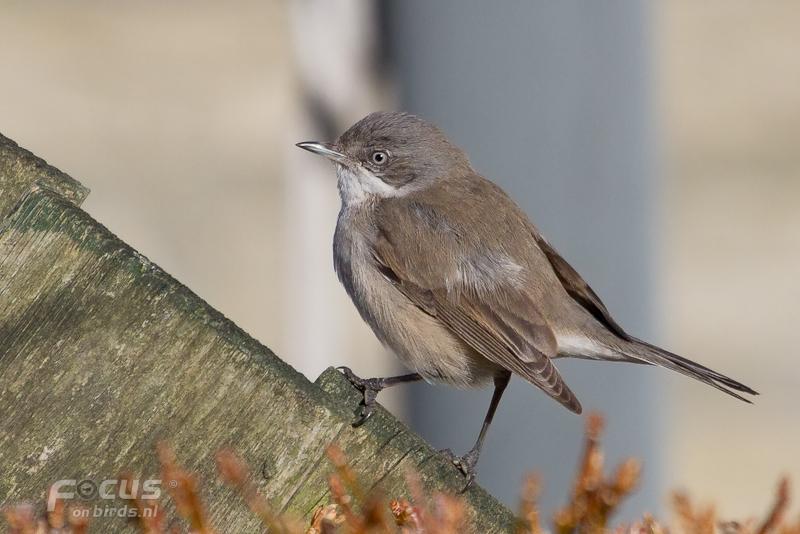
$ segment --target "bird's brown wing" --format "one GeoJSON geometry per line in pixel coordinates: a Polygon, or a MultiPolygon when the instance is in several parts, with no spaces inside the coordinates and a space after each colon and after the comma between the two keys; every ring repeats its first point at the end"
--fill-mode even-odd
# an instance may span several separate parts
{"type": "Polygon", "coordinates": [[[537,230],[533,228],[533,236],[538,246],[544,253],[564,288],[571,297],[585,309],[598,321],[611,331],[623,339],[630,340],[630,336],[616,323],[599,297],[577,272],[550,244],[537,230]]]}
{"type": "Polygon", "coordinates": [[[427,224],[412,215],[395,211],[378,216],[380,232],[373,245],[373,256],[379,269],[402,293],[424,311],[439,320],[458,337],[488,360],[525,378],[573,412],[581,413],[581,406],[577,398],[567,386],[551,360],[557,349],[554,334],[527,294],[502,279],[494,280],[492,291],[476,291],[469,281],[458,276],[458,259],[448,255],[446,250],[453,250],[452,246],[440,247],[442,240],[457,239],[456,234],[436,232],[427,224]],[[386,224],[390,218],[395,218],[392,224],[386,224]],[[385,231],[389,226],[394,232],[385,231]]]}

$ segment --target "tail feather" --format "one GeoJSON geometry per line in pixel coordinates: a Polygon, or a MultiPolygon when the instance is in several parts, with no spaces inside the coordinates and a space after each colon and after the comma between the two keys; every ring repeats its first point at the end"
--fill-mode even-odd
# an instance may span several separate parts
{"type": "Polygon", "coordinates": [[[742,401],[752,404],[752,401],[735,392],[753,395],[759,395],[756,391],[749,387],[724,375],[695,362],[635,338],[631,338],[624,352],[629,356],[643,362],[661,366],[680,373],[700,381],[742,401]]]}

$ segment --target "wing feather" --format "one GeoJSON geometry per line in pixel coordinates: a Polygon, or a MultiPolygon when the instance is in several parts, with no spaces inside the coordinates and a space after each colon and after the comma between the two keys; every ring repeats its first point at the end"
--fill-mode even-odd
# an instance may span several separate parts
{"type": "Polygon", "coordinates": [[[608,310],[599,297],[570,264],[551,246],[549,242],[534,229],[533,235],[537,243],[546,256],[562,285],[569,295],[596,319],[614,333],[623,339],[630,340],[631,338],[613,318],[608,310]]]}
{"type": "Polygon", "coordinates": [[[469,281],[456,276],[458,265],[439,250],[419,250],[446,237],[440,234],[430,235],[430,227],[410,213],[401,214],[395,213],[383,214],[383,219],[379,218],[379,234],[373,245],[373,256],[379,269],[404,295],[423,311],[438,319],[452,332],[486,359],[523,377],[573,412],[581,413],[581,405],[551,361],[557,349],[554,335],[535,305],[526,294],[502,280],[494,280],[494,291],[472,291],[469,281]],[[402,224],[385,224],[387,216],[402,217],[402,224]],[[435,267],[419,263],[423,256],[439,263],[435,267]],[[401,232],[389,233],[386,227],[403,228],[401,232]],[[401,254],[399,250],[414,251],[416,254],[401,254]],[[392,241],[402,241],[401,246],[392,241]]]}

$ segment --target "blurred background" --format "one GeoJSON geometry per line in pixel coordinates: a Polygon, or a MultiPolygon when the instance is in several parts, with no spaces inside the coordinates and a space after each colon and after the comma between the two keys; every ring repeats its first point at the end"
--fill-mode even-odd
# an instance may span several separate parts
{"type": "MultiPolygon", "coordinates": [[[[509,2],[498,11],[477,0],[367,2],[355,0],[136,2],[26,0],[4,2],[0,19],[0,131],[93,189],[84,209],[313,380],[328,365],[348,364],[364,377],[399,372],[399,367],[360,320],[332,272],[331,240],[339,203],[332,167],[293,147],[298,140],[332,139],[364,114],[377,109],[406,109],[438,122],[470,155],[475,167],[510,191],[567,259],[585,276],[623,325],[633,332],[739,379],[763,393],[754,406],[746,406],[687,379],[654,368],[562,360],[559,365],[586,408],[607,414],[606,450],[610,462],[632,454],[644,460],[644,483],[629,511],[662,510],[670,488],[685,487],[700,499],[716,502],[725,516],[741,517],[765,511],[778,476],[787,472],[800,481],[797,354],[800,284],[800,4],[789,0],[756,3],[723,1],[509,2]]],[[[551,509],[565,497],[579,451],[582,422],[516,378],[497,415],[481,459],[479,479],[488,489],[514,507],[524,472],[535,470],[544,475],[544,508],[551,509]]],[[[384,392],[382,400],[438,447],[466,451],[476,436],[491,392],[465,392],[422,385],[384,392]]]]}

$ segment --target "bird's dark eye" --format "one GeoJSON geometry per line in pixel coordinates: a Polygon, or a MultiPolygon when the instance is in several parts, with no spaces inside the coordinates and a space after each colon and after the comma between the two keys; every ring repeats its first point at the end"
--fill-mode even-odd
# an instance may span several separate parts
{"type": "Polygon", "coordinates": [[[377,150],[373,152],[370,157],[371,162],[377,165],[384,165],[388,160],[389,156],[388,152],[381,150],[377,150]]]}

